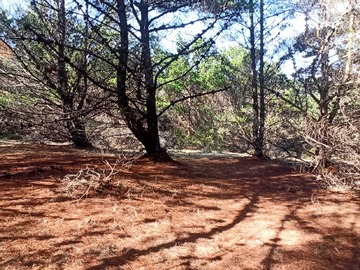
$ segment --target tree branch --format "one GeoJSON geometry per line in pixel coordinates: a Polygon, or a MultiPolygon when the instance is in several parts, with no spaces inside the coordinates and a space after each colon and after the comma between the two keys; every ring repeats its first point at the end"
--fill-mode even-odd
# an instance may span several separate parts
{"type": "Polygon", "coordinates": [[[163,114],[169,109],[176,104],[184,101],[188,99],[198,98],[199,97],[211,94],[213,94],[224,91],[228,90],[231,87],[224,87],[226,88],[217,89],[219,90],[214,90],[206,92],[198,93],[192,95],[186,96],[183,97],[174,101],[171,101],[169,105],[164,108],[157,116],[158,118],[163,114]]]}

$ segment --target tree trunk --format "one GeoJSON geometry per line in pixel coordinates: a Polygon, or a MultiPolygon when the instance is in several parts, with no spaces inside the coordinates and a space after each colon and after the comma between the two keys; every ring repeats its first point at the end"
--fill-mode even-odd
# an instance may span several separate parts
{"type": "Polygon", "coordinates": [[[76,117],[67,121],[67,126],[71,140],[76,148],[80,148],[84,149],[87,148],[91,148],[93,147],[87,135],[83,121],[80,118],[76,117]]]}
{"type": "Polygon", "coordinates": [[[347,83],[352,79],[350,75],[352,71],[353,59],[353,47],[355,35],[355,30],[354,25],[356,8],[355,10],[355,0],[350,0],[351,10],[350,9],[348,30],[347,45],[346,60],[342,82],[342,84],[338,88],[337,95],[335,99],[332,104],[332,109],[329,115],[329,122],[332,123],[337,115],[339,111],[340,107],[340,103],[341,97],[345,96],[346,92],[348,89],[347,83]]]}
{"type": "Polygon", "coordinates": [[[69,88],[68,74],[66,68],[66,49],[65,45],[66,41],[66,15],[65,0],[60,0],[57,2],[58,16],[58,37],[59,41],[58,50],[58,66],[57,70],[59,93],[61,97],[64,108],[65,117],[68,119],[66,123],[67,128],[70,136],[71,141],[74,143],[75,147],[82,148],[88,148],[92,147],[92,145],[87,137],[84,124],[79,117],[73,115],[74,109],[74,99],[73,94],[69,91],[68,86],[69,88]]]}
{"type": "Polygon", "coordinates": [[[66,56],[65,52],[66,32],[66,19],[65,0],[61,0],[57,2],[58,16],[58,49],[57,78],[58,82],[59,92],[63,100],[68,96],[68,76],[66,68],[66,62],[65,58],[66,56]]]}
{"type": "Polygon", "coordinates": [[[257,141],[256,143],[257,147],[255,155],[258,157],[264,157],[264,147],[265,125],[265,116],[266,118],[265,109],[265,90],[264,67],[264,4],[263,0],[260,0],[260,34],[259,65],[259,105],[260,103],[259,112],[259,129],[257,141]]]}
{"type": "MultiPolygon", "coordinates": [[[[254,155],[258,157],[264,157],[264,137],[265,115],[264,85],[264,40],[263,33],[260,33],[260,70],[258,75],[256,64],[257,60],[256,51],[256,47],[255,34],[256,28],[254,20],[254,4],[253,0],[249,1],[250,11],[250,42],[251,72],[252,106],[253,112],[252,139],[252,143],[254,150],[254,155]],[[258,85],[258,78],[260,83],[258,85]]],[[[263,31],[264,25],[263,19],[263,15],[261,12],[260,19],[263,22],[260,22],[260,32],[263,31]]]]}
{"type": "Polygon", "coordinates": [[[147,141],[144,145],[147,153],[150,157],[161,158],[166,157],[166,151],[162,149],[160,143],[158,125],[158,121],[156,107],[156,85],[154,81],[153,67],[152,66],[150,44],[149,20],[148,15],[149,7],[147,1],[141,1],[139,6],[141,14],[141,29],[140,27],[142,48],[141,57],[141,64],[143,71],[145,81],[146,93],[146,108],[147,114],[146,118],[147,126],[147,141]]]}
{"type": "Polygon", "coordinates": [[[251,65],[251,77],[252,99],[253,119],[252,128],[253,142],[253,146],[256,153],[256,145],[255,141],[258,136],[258,105],[259,107],[258,100],[258,91],[257,78],[256,59],[255,36],[254,12],[254,4],[252,0],[250,0],[249,4],[250,10],[250,43],[251,49],[250,47],[251,65]]]}
{"type": "MultiPolygon", "coordinates": [[[[319,41],[322,45],[320,49],[320,55],[319,62],[321,74],[321,78],[317,79],[317,84],[319,95],[319,108],[318,131],[319,141],[321,144],[317,147],[316,152],[318,153],[317,160],[317,167],[324,168],[330,165],[331,155],[332,157],[332,151],[328,149],[329,145],[329,128],[331,124],[329,120],[330,100],[330,84],[331,86],[330,77],[330,62],[329,55],[330,47],[329,42],[332,35],[327,32],[325,38],[321,34],[321,30],[329,27],[327,10],[327,6],[323,5],[321,10],[323,11],[320,15],[321,19],[324,21],[324,25],[320,25],[318,31],[318,37],[319,41]]],[[[313,70],[312,78],[317,78],[313,70]]],[[[334,31],[330,29],[331,33],[334,31]]]]}
{"type": "MultiPolygon", "coordinates": [[[[138,109],[131,107],[127,93],[127,88],[126,84],[129,53],[129,42],[128,35],[129,31],[126,13],[126,5],[124,0],[117,0],[118,6],[118,15],[120,23],[120,35],[119,62],[117,70],[117,82],[118,104],[129,128],[137,139],[142,143],[145,148],[147,156],[156,161],[164,161],[172,159],[168,155],[165,150],[161,148],[158,127],[158,120],[156,108],[156,85],[154,82],[153,71],[151,59],[149,21],[148,15],[149,7],[147,1],[141,1],[138,5],[141,15],[139,19],[141,38],[141,56],[140,71],[144,80],[143,84],[138,84],[138,88],[143,86],[146,93],[146,100],[145,105],[146,111],[145,115],[141,114],[138,109]]],[[[138,93],[141,93],[142,89],[137,89],[138,93]]]]}

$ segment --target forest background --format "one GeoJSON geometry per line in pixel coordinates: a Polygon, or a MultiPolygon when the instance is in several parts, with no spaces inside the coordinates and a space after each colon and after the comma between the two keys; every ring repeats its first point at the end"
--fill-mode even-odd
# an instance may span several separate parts
{"type": "Polygon", "coordinates": [[[308,169],[315,173],[329,185],[355,186],[359,178],[360,166],[359,122],[360,118],[359,78],[359,3],[354,0],[334,1],[330,0],[282,1],[251,0],[245,1],[203,1],[45,0],[34,0],[10,9],[4,0],[0,15],[0,37],[2,44],[0,63],[0,137],[37,141],[71,142],[77,148],[97,148],[109,150],[143,149],[152,160],[161,161],[170,159],[167,149],[198,149],[204,151],[228,151],[252,154],[260,158],[287,158],[302,160],[308,169]]]}

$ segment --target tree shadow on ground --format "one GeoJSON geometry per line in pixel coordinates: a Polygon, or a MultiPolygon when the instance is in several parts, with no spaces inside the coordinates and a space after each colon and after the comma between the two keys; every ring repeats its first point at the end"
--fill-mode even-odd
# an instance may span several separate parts
{"type": "Polygon", "coordinates": [[[258,195],[254,194],[249,200],[247,204],[238,214],[231,223],[223,226],[217,226],[211,229],[210,231],[202,233],[193,233],[186,237],[176,239],[172,241],[148,248],[143,250],[139,249],[132,249],[128,250],[120,256],[116,256],[103,259],[103,262],[99,265],[90,267],[85,269],[90,270],[103,269],[109,266],[115,266],[119,267],[124,265],[136,259],[141,256],[150,254],[151,253],[159,252],[160,250],[170,248],[176,245],[181,245],[189,242],[193,243],[202,238],[209,239],[214,235],[228,230],[232,228],[246,218],[248,214],[256,210],[256,205],[258,202],[258,195]]]}
{"type": "MultiPolygon", "coordinates": [[[[319,269],[356,269],[354,265],[360,265],[358,244],[360,240],[355,228],[346,230],[340,227],[322,228],[316,226],[311,220],[292,214],[311,204],[312,191],[315,185],[301,177],[289,167],[248,157],[225,159],[203,158],[195,160],[182,158],[179,163],[160,165],[143,160],[135,162],[126,176],[135,187],[132,202],[147,204],[151,201],[161,200],[166,211],[192,211],[198,209],[209,212],[214,212],[214,217],[207,226],[199,227],[196,233],[187,232],[180,234],[174,239],[144,247],[130,246],[104,257],[98,257],[95,263],[87,268],[88,270],[112,267],[119,268],[139,259],[179,245],[194,243],[201,239],[211,239],[217,235],[229,231],[260,211],[259,207],[266,207],[265,201],[289,207],[287,213],[279,218],[275,229],[276,235],[263,245],[269,249],[260,263],[262,268],[269,270],[284,262],[278,258],[279,251],[285,260],[302,261],[303,257],[319,269]],[[293,222],[305,233],[322,235],[320,239],[297,247],[301,251],[289,250],[282,242],[282,233],[287,222],[293,222]],[[233,203],[238,201],[245,202],[241,208],[228,214],[232,216],[227,221],[215,214],[223,209],[216,202],[233,203]]],[[[31,213],[36,218],[48,217],[48,212],[21,210],[15,207],[27,207],[34,208],[45,205],[51,201],[61,204],[67,202],[48,197],[37,199],[19,196],[20,191],[26,192],[28,187],[54,189],[58,183],[48,184],[42,183],[28,175],[18,175],[13,179],[0,181],[6,204],[1,205],[1,209],[8,219],[12,216],[27,216],[31,213]]],[[[34,161],[34,166],[64,162],[65,170],[79,169],[88,164],[97,165],[102,164],[103,157],[88,157],[76,152],[72,153],[62,152],[56,148],[55,154],[49,159],[45,156],[34,161]]],[[[96,236],[103,237],[111,233],[120,237],[132,237],[124,232],[111,232],[105,229],[96,228],[91,231],[75,234],[53,244],[53,250],[39,250],[36,254],[40,259],[62,250],[62,246],[82,244],[83,238],[96,236]]],[[[191,260],[199,260],[198,256],[180,256],[178,266],[191,269],[191,260]]],[[[7,227],[8,231],[2,230],[2,234],[12,232],[12,237],[3,240],[34,238],[38,240],[47,240],[33,236],[23,236],[7,227]]],[[[146,216],[131,225],[135,226],[141,224],[155,222],[167,213],[156,216],[146,216]]],[[[231,248],[205,259],[209,261],[220,263],[225,255],[232,252],[231,248]]],[[[24,265],[28,266],[30,262],[45,266],[45,262],[23,256],[24,265]]],[[[23,220],[12,225],[18,230],[31,224],[23,220]]],[[[123,199],[115,194],[110,194],[114,200],[121,204],[123,199]]],[[[89,204],[102,196],[88,198],[89,204]]],[[[24,158],[21,162],[26,163],[26,159],[35,157],[31,155],[24,158]]],[[[11,262],[7,261],[0,266],[5,267],[11,262]]],[[[61,218],[61,214],[52,217],[61,218]]],[[[114,156],[110,161],[115,162],[114,156]]]]}
{"type": "Polygon", "coordinates": [[[263,269],[268,270],[276,268],[276,265],[284,263],[284,260],[288,260],[304,262],[303,267],[306,268],[310,266],[320,269],[344,269],[355,270],[359,269],[360,261],[360,234],[356,232],[356,224],[352,223],[350,228],[345,228],[337,226],[317,228],[311,225],[310,221],[305,220],[297,215],[291,214],[302,208],[298,205],[293,204],[290,208],[289,214],[285,215],[281,221],[275,237],[270,240],[267,244],[270,248],[268,254],[262,261],[263,269]],[[310,242],[305,245],[298,245],[295,250],[288,250],[285,245],[281,244],[281,240],[280,233],[285,230],[284,223],[294,221],[300,229],[311,234],[316,234],[321,236],[319,240],[310,242]]]}

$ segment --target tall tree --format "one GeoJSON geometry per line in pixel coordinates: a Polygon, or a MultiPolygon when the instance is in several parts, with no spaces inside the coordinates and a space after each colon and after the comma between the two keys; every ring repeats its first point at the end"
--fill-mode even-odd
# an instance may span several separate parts
{"type": "Polygon", "coordinates": [[[298,37],[294,47],[294,53],[302,53],[304,58],[310,60],[308,65],[303,65],[295,74],[298,81],[302,84],[303,90],[309,97],[316,106],[317,110],[309,114],[312,118],[309,124],[309,129],[307,133],[308,139],[317,149],[317,167],[322,168],[331,165],[333,156],[341,146],[337,145],[337,141],[333,139],[333,129],[343,117],[339,114],[340,110],[346,111],[346,101],[348,96],[358,89],[359,84],[357,80],[356,62],[357,62],[356,52],[359,48],[354,47],[354,42],[356,38],[355,31],[355,25],[360,22],[356,19],[356,14],[359,14],[359,6],[356,2],[351,0],[340,2],[327,0],[329,1],[306,2],[302,7],[304,11],[306,26],[305,32],[298,37]]]}
{"type": "MultiPolygon", "coordinates": [[[[106,68],[107,76],[112,76],[113,80],[107,81],[101,81],[88,74],[78,66],[74,65],[82,74],[86,74],[91,82],[106,91],[116,93],[118,106],[129,128],[137,139],[144,145],[147,155],[154,159],[166,159],[167,155],[165,150],[160,146],[158,120],[165,110],[157,111],[157,91],[166,85],[184,76],[200,62],[196,61],[188,71],[168,81],[159,82],[160,75],[181,56],[197,51],[215,42],[211,37],[204,43],[196,45],[197,41],[204,35],[214,29],[217,22],[227,15],[221,11],[225,10],[222,5],[218,6],[216,14],[202,12],[194,19],[185,18],[184,12],[190,12],[191,8],[202,8],[205,1],[141,1],[107,0],[102,2],[87,0],[86,2],[91,8],[90,16],[91,28],[96,32],[96,38],[105,49],[100,55],[98,51],[89,50],[90,55],[103,63],[106,68]],[[155,60],[153,51],[155,42],[158,42],[163,34],[167,34],[171,31],[196,24],[203,27],[194,37],[187,41],[181,49],[174,53],[166,54],[155,60]],[[176,18],[180,16],[181,20],[176,18]]],[[[169,108],[181,100],[172,100],[165,109],[169,108]]],[[[80,11],[84,2],[74,0],[80,11]]],[[[218,36],[219,32],[213,32],[213,37],[218,36]]],[[[180,98],[184,100],[194,96],[180,98]]]]}
{"type": "MultiPolygon", "coordinates": [[[[250,117],[252,122],[252,132],[245,135],[252,146],[254,150],[254,155],[260,157],[265,157],[266,114],[269,108],[266,104],[266,98],[271,92],[273,86],[271,78],[279,75],[279,67],[278,60],[274,59],[275,52],[281,45],[280,33],[283,31],[287,21],[294,11],[283,1],[276,1],[278,2],[259,0],[250,0],[246,2],[246,9],[240,9],[236,11],[236,16],[234,20],[234,26],[232,36],[237,40],[238,44],[248,51],[250,56],[249,60],[249,72],[247,90],[243,92],[244,96],[243,101],[245,101],[250,94],[251,98],[252,114],[250,117]]],[[[278,58],[281,58],[278,53],[278,58]]]]}
{"type": "Polygon", "coordinates": [[[4,10],[0,21],[0,25],[4,39],[12,49],[17,60],[22,65],[23,71],[10,71],[17,73],[18,77],[28,77],[28,81],[22,81],[31,85],[32,90],[27,92],[28,97],[37,100],[44,104],[42,115],[48,106],[52,108],[46,118],[42,117],[41,123],[31,123],[39,124],[50,122],[64,123],[69,137],[76,147],[86,148],[92,146],[86,131],[86,119],[94,109],[100,105],[103,98],[96,93],[94,88],[89,85],[84,75],[68,63],[69,59],[88,73],[92,73],[96,65],[94,61],[90,64],[89,57],[86,52],[90,43],[87,9],[84,10],[85,14],[81,16],[64,0],[54,0],[50,1],[36,0],[31,2],[30,7],[11,19],[6,17],[4,10]],[[36,86],[35,82],[41,86],[36,86]]]}

